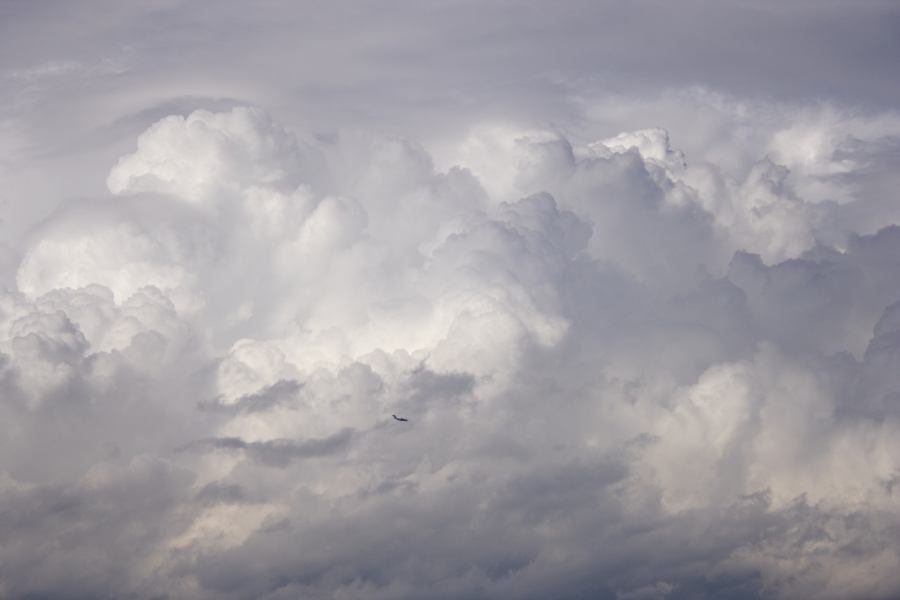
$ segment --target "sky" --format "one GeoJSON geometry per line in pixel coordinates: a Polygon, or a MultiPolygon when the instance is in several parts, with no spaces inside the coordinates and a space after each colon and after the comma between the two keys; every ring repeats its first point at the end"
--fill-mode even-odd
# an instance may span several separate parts
{"type": "Polygon", "coordinates": [[[900,597],[900,21],[900,4],[886,0],[316,1],[0,0],[0,599],[41,598],[615,600],[886,599],[900,597]]]}

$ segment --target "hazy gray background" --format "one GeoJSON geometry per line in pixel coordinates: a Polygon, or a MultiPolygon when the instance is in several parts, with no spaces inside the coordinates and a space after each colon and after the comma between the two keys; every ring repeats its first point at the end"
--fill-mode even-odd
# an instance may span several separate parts
{"type": "Polygon", "coordinates": [[[885,1],[753,2],[35,2],[0,0],[0,432],[0,598],[730,598],[894,598],[900,593],[900,329],[900,78],[900,4],[885,1]]]}

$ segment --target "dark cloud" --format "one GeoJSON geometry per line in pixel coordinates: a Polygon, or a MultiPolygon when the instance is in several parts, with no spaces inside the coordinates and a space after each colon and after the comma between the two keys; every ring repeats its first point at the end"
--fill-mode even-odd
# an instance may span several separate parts
{"type": "Polygon", "coordinates": [[[202,440],[190,444],[187,448],[193,448],[232,451],[242,451],[252,460],[267,466],[278,467],[285,467],[293,460],[326,456],[332,455],[346,448],[352,440],[354,429],[347,428],[325,438],[299,441],[295,440],[278,439],[264,442],[247,442],[239,438],[231,437],[202,440]]]}

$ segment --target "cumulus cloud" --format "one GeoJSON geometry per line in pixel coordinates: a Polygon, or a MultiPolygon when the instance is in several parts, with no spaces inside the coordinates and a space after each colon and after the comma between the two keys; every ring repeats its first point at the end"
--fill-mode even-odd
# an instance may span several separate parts
{"type": "MultiPolygon", "coordinates": [[[[900,121],[892,110],[790,98],[759,98],[688,87],[633,96],[597,95],[593,81],[542,71],[544,85],[581,112],[568,122],[462,110],[406,136],[351,117],[333,127],[281,119],[258,106],[210,99],[203,108],[172,106],[132,132],[86,188],[56,199],[21,235],[0,241],[0,422],[0,598],[603,598],[891,598],[900,593],[900,218],[894,202],[900,121]]],[[[39,83],[36,97],[83,77],[126,77],[130,67],[91,71],[73,59],[64,69],[37,66],[3,75],[39,83]]],[[[520,104],[549,114],[555,110],[532,95],[520,104]]],[[[771,8],[787,23],[799,9],[771,8]]],[[[8,103],[9,114],[23,115],[24,103],[8,103]]],[[[498,91],[500,105],[520,105],[498,91]]],[[[448,66],[451,81],[469,81],[448,66]]],[[[379,93],[359,90],[377,106],[379,93]]]]}

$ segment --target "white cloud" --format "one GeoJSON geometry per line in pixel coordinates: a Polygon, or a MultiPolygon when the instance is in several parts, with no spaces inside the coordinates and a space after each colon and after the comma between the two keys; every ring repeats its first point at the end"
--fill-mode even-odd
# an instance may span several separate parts
{"type": "MultiPolygon", "coordinates": [[[[416,7],[403,12],[334,5],[301,22],[288,13],[246,15],[227,1],[188,35],[171,19],[198,9],[168,2],[145,9],[94,11],[122,47],[108,60],[112,42],[83,40],[65,61],[0,24],[29,62],[0,58],[0,80],[28,81],[30,88],[0,98],[0,124],[15,135],[0,166],[6,214],[0,230],[0,460],[0,597],[372,598],[891,598],[898,593],[900,449],[900,214],[895,205],[899,120],[869,76],[847,65],[882,64],[875,56],[815,61],[804,43],[775,35],[761,52],[799,49],[785,60],[812,70],[828,64],[861,89],[813,103],[806,94],[822,83],[794,83],[769,56],[763,78],[735,25],[803,22],[800,8],[701,7],[692,2],[643,16],[642,44],[624,38],[584,5],[502,15],[495,6],[416,7]],[[701,12],[741,66],[740,82],[716,52],[690,53],[701,12]]],[[[858,26],[833,20],[855,14],[835,2],[819,10],[833,33],[858,26]]],[[[634,19],[633,7],[609,6],[610,18],[634,19]]],[[[31,22],[42,9],[17,7],[18,19],[31,22]]]]}
{"type": "MultiPolygon", "coordinates": [[[[294,569],[321,561],[360,566],[359,546],[339,544],[325,557],[301,549],[273,563],[264,558],[246,564],[241,584],[220,570],[235,555],[283,552],[282,529],[332,540],[345,524],[380,522],[416,502],[423,523],[454,523],[471,528],[478,513],[524,528],[518,554],[489,544],[475,563],[460,563],[456,539],[443,531],[439,560],[456,594],[482,585],[504,595],[531,581],[546,587],[584,547],[575,524],[639,555],[652,549],[595,520],[653,529],[676,544],[685,517],[716,527],[720,519],[787,520],[801,498],[828,520],[852,510],[891,511],[896,468],[892,305],[900,295],[890,255],[897,230],[853,237],[842,252],[816,246],[816,228],[825,205],[802,198],[783,167],[763,157],[739,183],[711,163],[694,167],[661,129],[640,130],[576,148],[559,134],[521,134],[497,128],[480,135],[497,148],[477,154],[469,137],[458,156],[475,162],[437,172],[425,150],[401,139],[354,133],[302,144],[257,109],[164,118],[141,136],[138,152],[119,160],[108,180],[119,198],[69,204],[34,232],[3,310],[5,412],[27,432],[53,431],[55,421],[92,413],[114,427],[107,452],[92,449],[93,426],[84,422],[61,438],[77,449],[65,465],[28,457],[29,437],[9,440],[3,470],[30,495],[57,481],[95,481],[97,472],[126,492],[147,474],[123,465],[148,455],[186,473],[181,484],[161,483],[159,508],[172,523],[144,554],[128,553],[116,589],[135,590],[148,586],[195,596],[269,593],[258,569],[294,569]],[[350,511],[333,523],[319,515],[338,500],[350,511]],[[732,507],[759,496],[762,508],[742,517],[732,507]],[[595,506],[594,497],[628,498],[627,506],[595,506]],[[182,424],[157,442],[153,436],[177,415],[182,424]],[[196,567],[176,569],[176,553],[193,554],[196,567]],[[388,417],[393,411],[411,419],[400,425],[388,417]],[[129,401],[113,408],[125,385],[129,401]]],[[[763,579],[744,582],[779,595],[837,584],[849,594],[871,589],[848,569],[840,581],[817,578],[804,550],[792,556],[807,585],[784,583],[783,531],[762,537],[724,530],[717,558],[689,557],[714,569],[759,568],[763,579]]],[[[608,574],[607,591],[619,597],[671,597],[694,585],[676,556],[659,555],[656,574],[608,574]]],[[[370,581],[352,593],[393,596],[414,590],[414,555],[401,552],[389,583],[370,581]]],[[[887,573],[893,545],[858,552],[856,563],[887,573]]],[[[287,584],[297,593],[335,591],[328,577],[287,584]]],[[[35,585],[6,572],[8,590],[35,585]]],[[[97,483],[71,483],[76,499],[97,483]]],[[[20,530],[15,544],[27,549],[31,530],[20,530]]],[[[372,544],[390,532],[375,529],[372,544]]],[[[510,528],[492,534],[508,541],[510,528]]]]}
{"type": "Polygon", "coordinates": [[[162,119],[138,137],[138,151],[121,158],[109,174],[107,185],[113,194],[148,192],[170,194],[187,201],[197,203],[221,201],[217,196],[233,193],[248,185],[276,186],[288,179],[298,152],[294,139],[284,131],[272,126],[266,113],[253,108],[236,108],[227,113],[213,113],[201,110],[193,112],[186,118],[175,115],[162,119]]]}

